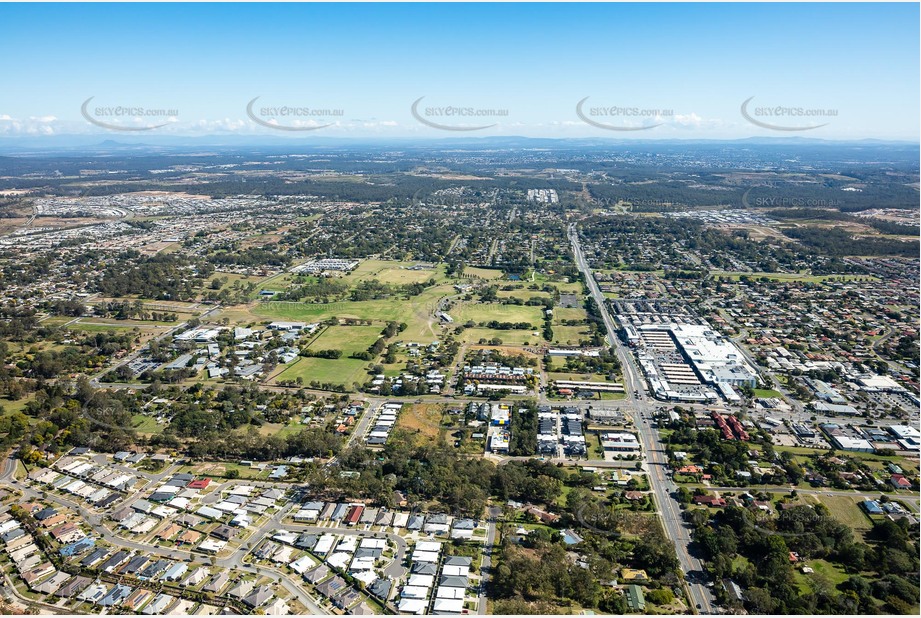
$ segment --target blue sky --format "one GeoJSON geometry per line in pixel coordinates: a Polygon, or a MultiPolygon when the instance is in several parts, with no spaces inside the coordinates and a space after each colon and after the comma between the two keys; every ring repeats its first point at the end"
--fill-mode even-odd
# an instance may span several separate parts
{"type": "Polygon", "coordinates": [[[234,133],[302,137],[405,137],[496,136],[718,139],[766,136],[853,139],[867,138],[919,140],[919,4],[820,4],[409,4],[387,5],[198,4],[0,5],[0,136],[118,132],[99,125],[141,128],[165,123],[148,133],[201,135],[234,133]],[[437,115],[445,107],[488,111],[486,116],[437,115]],[[112,109],[121,106],[165,111],[151,118],[112,109]],[[774,128],[759,127],[744,118],[739,107],[751,96],[748,115],[774,128]],[[577,103],[587,97],[581,115],[612,129],[593,126],[576,114],[577,103]],[[271,126],[260,126],[247,113],[246,104],[257,96],[251,115],[271,126]],[[81,115],[81,104],[94,96],[87,109],[95,124],[81,115]],[[299,108],[299,114],[279,115],[274,108],[299,108]],[[309,131],[286,131],[272,127],[315,128],[309,131]],[[493,125],[473,132],[447,130],[493,125]],[[303,108],[333,112],[313,116],[303,108]],[[422,96],[416,115],[409,108],[422,96]],[[782,132],[820,124],[816,129],[782,132]]]}

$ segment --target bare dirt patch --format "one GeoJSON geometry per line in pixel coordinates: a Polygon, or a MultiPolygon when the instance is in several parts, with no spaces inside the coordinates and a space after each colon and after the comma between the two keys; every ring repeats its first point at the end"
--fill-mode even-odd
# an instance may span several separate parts
{"type": "Polygon", "coordinates": [[[405,407],[399,415],[397,422],[397,426],[422,435],[429,438],[437,438],[441,428],[441,421],[443,413],[443,404],[412,404],[405,407]]]}

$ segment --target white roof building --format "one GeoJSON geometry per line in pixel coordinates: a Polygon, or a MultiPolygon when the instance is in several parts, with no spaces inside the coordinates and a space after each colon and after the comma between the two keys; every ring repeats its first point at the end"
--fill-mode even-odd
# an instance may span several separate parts
{"type": "Polygon", "coordinates": [[[427,608],[427,599],[425,598],[420,599],[408,597],[401,599],[398,608],[401,613],[408,614],[413,614],[420,615],[424,613],[427,608]]]}
{"type": "Polygon", "coordinates": [[[401,594],[401,598],[418,599],[423,599],[427,600],[429,597],[430,589],[425,587],[413,586],[408,585],[403,587],[401,594]]]}

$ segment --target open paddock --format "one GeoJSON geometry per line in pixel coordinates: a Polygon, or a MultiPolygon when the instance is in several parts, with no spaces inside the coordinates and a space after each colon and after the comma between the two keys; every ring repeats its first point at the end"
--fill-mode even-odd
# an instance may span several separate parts
{"type": "Polygon", "coordinates": [[[300,377],[306,387],[313,381],[324,383],[344,385],[350,390],[355,382],[365,383],[369,377],[366,371],[369,363],[361,360],[348,358],[332,359],[310,358],[300,357],[274,378],[274,381],[295,380],[300,377]]]}
{"type": "Polygon", "coordinates": [[[574,346],[579,344],[581,340],[589,340],[589,328],[586,326],[552,326],[553,336],[553,342],[557,344],[568,345],[574,346]]]}
{"type": "Polygon", "coordinates": [[[537,330],[542,324],[542,308],[536,306],[518,305],[510,305],[498,303],[464,303],[452,309],[450,313],[456,323],[462,324],[468,321],[472,321],[478,324],[495,320],[499,322],[528,322],[537,330]]]}
{"type": "Polygon", "coordinates": [[[504,276],[504,272],[499,269],[494,269],[474,267],[468,267],[470,266],[464,268],[464,275],[469,278],[491,280],[502,278],[504,276]]]}
{"type": "Polygon", "coordinates": [[[601,383],[606,382],[605,376],[591,373],[578,373],[556,372],[548,372],[548,379],[555,381],[560,380],[564,381],[589,382],[596,382],[601,383]]]}
{"type": "Polygon", "coordinates": [[[422,403],[405,405],[397,418],[395,428],[404,429],[430,439],[438,437],[441,428],[441,424],[444,413],[444,404],[439,404],[422,403]]]}
{"type": "Polygon", "coordinates": [[[809,496],[812,498],[819,501],[829,509],[831,517],[847,525],[856,531],[863,532],[869,531],[872,527],[872,522],[859,505],[863,498],[856,497],[831,495],[823,495],[821,496],[809,496]]]}
{"type": "Polygon", "coordinates": [[[576,308],[557,307],[553,308],[554,316],[553,324],[560,324],[564,321],[572,321],[576,320],[585,321],[588,317],[587,312],[581,308],[576,308]]]}
{"type": "Polygon", "coordinates": [[[539,290],[532,290],[524,288],[519,288],[512,290],[498,290],[496,295],[500,298],[516,298],[525,301],[536,298],[541,299],[550,299],[550,293],[539,290]]]}
{"type": "Polygon", "coordinates": [[[459,338],[462,342],[476,344],[482,339],[489,341],[495,339],[501,340],[501,345],[523,346],[521,345],[538,345],[542,340],[540,334],[535,335],[536,330],[501,330],[475,327],[477,328],[467,328],[460,334],[459,338]]]}
{"type": "Polygon", "coordinates": [[[408,261],[366,260],[361,262],[357,268],[349,274],[345,280],[351,282],[376,279],[382,283],[401,285],[402,284],[421,283],[433,278],[440,282],[445,279],[444,274],[445,266],[439,264],[432,268],[410,269],[420,263],[408,261]]]}
{"type": "Polygon", "coordinates": [[[365,351],[381,337],[382,326],[332,326],[325,329],[309,346],[309,350],[319,350],[336,349],[341,350],[343,358],[355,353],[365,351]]]}
{"type": "Polygon", "coordinates": [[[180,319],[197,316],[205,312],[209,307],[200,303],[194,302],[172,301],[148,299],[126,298],[97,298],[87,303],[90,306],[106,303],[133,303],[137,301],[141,302],[145,310],[151,311],[175,313],[179,314],[180,319]]]}
{"type": "Polygon", "coordinates": [[[220,315],[239,319],[244,322],[250,314],[256,321],[279,320],[288,321],[321,322],[333,317],[369,320],[382,323],[389,321],[404,322],[408,325],[407,330],[395,336],[394,341],[409,341],[439,339],[437,324],[433,314],[439,300],[452,293],[450,286],[444,285],[426,289],[421,294],[405,299],[389,299],[362,301],[344,301],[328,303],[314,303],[271,301],[261,302],[250,306],[234,307],[220,315]]]}

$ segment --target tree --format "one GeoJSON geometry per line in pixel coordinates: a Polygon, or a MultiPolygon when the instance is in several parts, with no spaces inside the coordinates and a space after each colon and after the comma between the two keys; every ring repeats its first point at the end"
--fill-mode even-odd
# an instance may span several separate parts
{"type": "Polygon", "coordinates": [[[656,605],[670,605],[674,600],[674,595],[670,589],[663,588],[651,590],[646,594],[646,599],[656,605]]]}
{"type": "Polygon", "coordinates": [[[652,576],[660,576],[670,572],[674,572],[678,567],[679,563],[674,545],[670,540],[665,537],[661,530],[656,530],[641,537],[634,548],[634,560],[652,576]]]}

